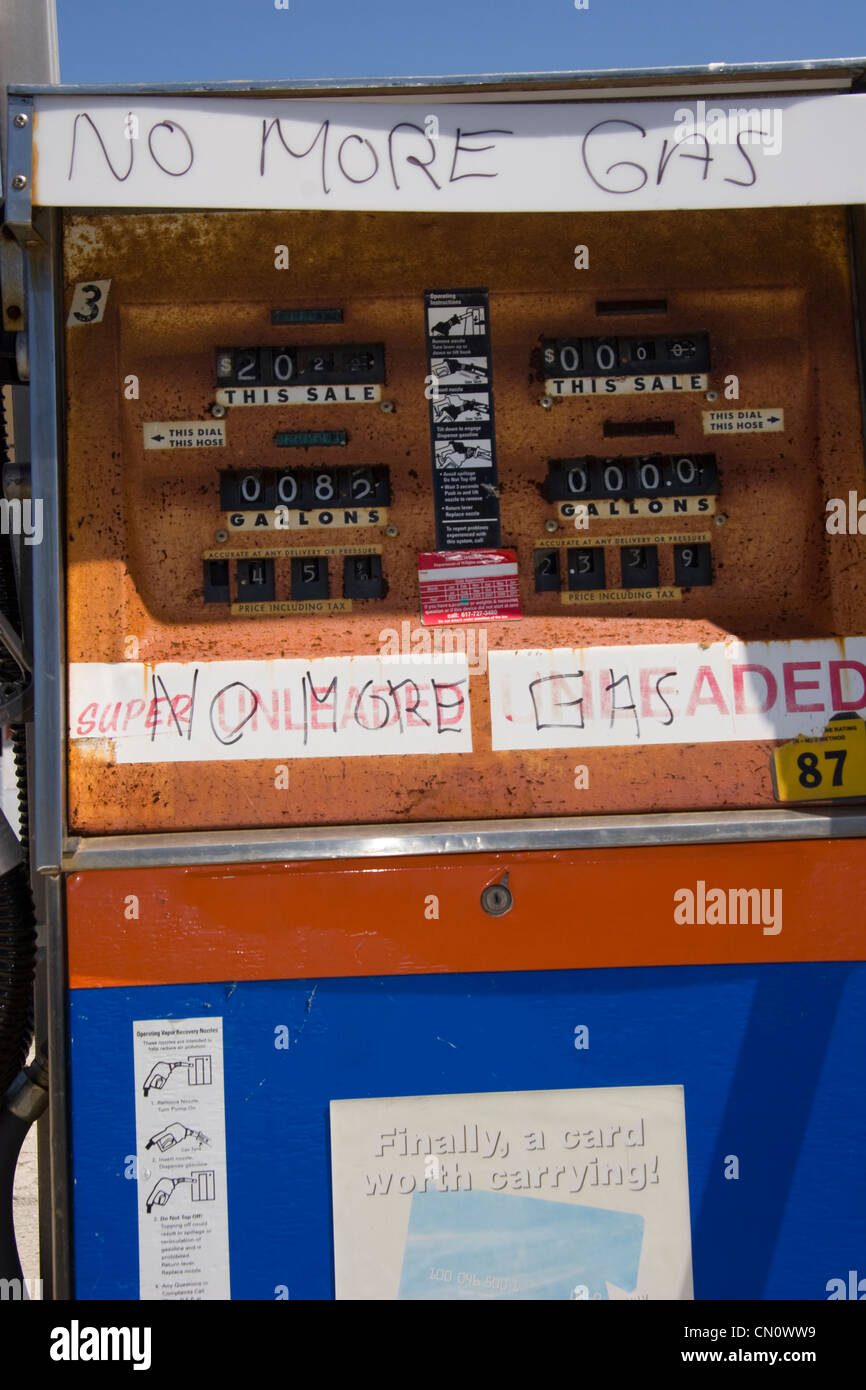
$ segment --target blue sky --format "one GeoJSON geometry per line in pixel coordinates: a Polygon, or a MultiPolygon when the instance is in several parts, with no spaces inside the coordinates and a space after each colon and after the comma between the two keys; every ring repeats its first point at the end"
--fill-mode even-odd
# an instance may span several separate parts
{"type": "Polygon", "coordinates": [[[57,0],[62,81],[75,83],[136,82],[458,74],[663,66],[857,56],[866,52],[866,7],[861,0],[588,0],[588,9],[575,10],[574,0],[288,0],[289,9],[277,9],[273,0],[57,0]]]}

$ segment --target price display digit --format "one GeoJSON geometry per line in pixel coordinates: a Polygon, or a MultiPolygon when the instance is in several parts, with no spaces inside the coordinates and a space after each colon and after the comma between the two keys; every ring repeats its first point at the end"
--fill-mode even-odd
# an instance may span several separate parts
{"type": "Polygon", "coordinates": [[[569,590],[600,590],[605,588],[604,547],[582,547],[578,549],[569,549],[567,553],[568,585],[569,590]]]}

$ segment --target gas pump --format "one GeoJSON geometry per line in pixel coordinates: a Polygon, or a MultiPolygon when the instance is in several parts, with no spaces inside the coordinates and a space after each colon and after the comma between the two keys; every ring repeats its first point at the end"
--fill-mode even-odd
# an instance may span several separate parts
{"type": "Polygon", "coordinates": [[[146,92],[31,87],[10,92],[6,220],[29,257],[32,489],[43,532],[33,552],[35,647],[34,864],[46,887],[43,1009],[51,1047],[52,1296],[85,1299],[826,1299],[862,1256],[865,1210],[853,1136],[864,1127],[861,1013],[866,982],[857,902],[866,884],[866,581],[861,313],[864,102],[857,66],[832,63],[664,72],[146,92]]]}

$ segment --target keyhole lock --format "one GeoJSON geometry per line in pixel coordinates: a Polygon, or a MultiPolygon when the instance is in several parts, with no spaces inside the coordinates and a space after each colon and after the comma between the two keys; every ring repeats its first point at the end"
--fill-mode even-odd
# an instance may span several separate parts
{"type": "Polygon", "coordinates": [[[488,885],[481,894],[481,904],[484,911],[490,915],[497,916],[503,915],[510,911],[513,905],[513,895],[507,885],[508,876],[506,872],[501,882],[488,885]]]}

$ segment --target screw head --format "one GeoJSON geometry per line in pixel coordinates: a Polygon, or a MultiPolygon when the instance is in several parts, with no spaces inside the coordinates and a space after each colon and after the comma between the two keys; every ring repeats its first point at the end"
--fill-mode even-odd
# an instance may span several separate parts
{"type": "Polygon", "coordinates": [[[226,408],[224,405],[217,403],[213,403],[210,408],[210,412],[213,418],[220,419],[226,415],[226,408]]]}
{"type": "Polygon", "coordinates": [[[24,128],[28,123],[28,115],[20,111],[14,118],[13,125],[19,129],[24,128]]]}
{"type": "Polygon", "coordinates": [[[538,404],[545,410],[550,410],[554,403],[552,398],[546,395],[539,398],[538,404]]]}
{"type": "Polygon", "coordinates": [[[28,180],[26,175],[20,174],[15,174],[11,180],[11,185],[13,189],[20,191],[27,187],[28,180]]]}
{"type": "Polygon", "coordinates": [[[224,529],[220,529],[215,532],[215,540],[219,543],[223,543],[228,540],[228,532],[224,529]]]}
{"type": "Polygon", "coordinates": [[[544,528],[546,532],[551,533],[555,532],[559,530],[559,523],[553,518],[548,518],[544,523],[544,528]]]}
{"type": "Polygon", "coordinates": [[[718,393],[714,390],[708,390],[705,394],[705,399],[710,402],[715,402],[718,398],[718,393]]]}
{"type": "Polygon", "coordinates": [[[727,515],[723,513],[719,513],[714,518],[716,526],[722,526],[726,523],[727,519],[727,515]]]}
{"type": "Polygon", "coordinates": [[[380,411],[383,413],[394,413],[395,409],[394,403],[388,399],[384,401],[380,402],[380,411]]]}
{"type": "Polygon", "coordinates": [[[510,911],[513,905],[513,896],[510,890],[504,884],[497,883],[486,886],[481,895],[481,904],[484,911],[490,915],[497,916],[503,915],[510,911]]]}
{"type": "Polygon", "coordinates": [[[391,523],[385,527],[385,534],[390,537],[395,537],[399,535],[399,529],[395,524],[391,523]]]}

